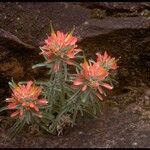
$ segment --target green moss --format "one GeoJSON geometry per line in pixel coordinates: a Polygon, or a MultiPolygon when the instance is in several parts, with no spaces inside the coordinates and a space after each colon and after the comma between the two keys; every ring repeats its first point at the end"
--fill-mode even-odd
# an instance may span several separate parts
{"type": "Polygon", "coordinates": [[[91,14],[91,18],[95,18],[100,19],[104,18],[107,14],[106,15],[106,10],[98,9],[93,9],[91,14]]]}

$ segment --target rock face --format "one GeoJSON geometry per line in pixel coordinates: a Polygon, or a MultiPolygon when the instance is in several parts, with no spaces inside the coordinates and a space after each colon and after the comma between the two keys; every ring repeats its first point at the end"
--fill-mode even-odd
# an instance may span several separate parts
{"type": "Polygon", "coordinates": [[[139,11],[148,10],[150,6],[150,2],[144,3],[122,3],[124,2],[119,3],[115,2],[111,3],[104,2],[82,3],[67,3],[63,2],[45,3],[47,2],[42,3],[36,2],[38,3],[2,3],[0,7],[1,12],[0,19],[0,26],[5,30],[10,32],[15,35],[21,40],[25,43],[38,47],[41,42],[43,41],[46,36],[46,34],[50,32],[49,24],[51,19],[54,25],[56,30],[61,30],[67,32],[71,30],[74,25],[76,26],[76,35],[82,38],[87,36],[91,36],[108,33],[111,29],[116,30],[122,28],[148,28],[150,22],[149,18],[140,16],[136,17],[108,18],[111,16],[107,13],[102,20],[96,19],[91,19],[92,8],[101,8],[104,10],[117,10],[116,12],[120,10],[128,10],[129,13],[133,11],[139,11]]]}
{"type": "Polygon", "coordinates": [[[11,76],[12,77],[17,80],[18,80],[24,77],[24,64],[21,63],[22,56],[20,55],[23,55],[23,61],[29,53],[30,54],[36,55],[35,49],[36,51],[35,47],[32,46],[23,42],[17,37],[9,32],[2,29],[0,29],[0,73],[1,77],[5,78],[6,80],[10,80],[11,76]],[[19,57],[21,58],[18,58],[19,57]]]}
{"type": "Polygon", "coordinates": [[[34,47],[21,41],[22,40],[18,39],[19,38],[9,32],[2,29],[0,29],[0,45],[2,45],[8,48],[16,47],[15,48],[15,49],[19,49],[23,48],[30,49],[34,49],[34,47]]]}
{"type": "Polygon", "coordinates": [[[10,58],[8,62],[7,61],[0,63],[0,72],[2,76],[9,79],[9,78],[13,77],[15,80],[23,77],[24,76],[24,72],[23,68],[20,63],[19,63],[17,59],[13,58],[10,58]]]}
{"type": "Polygon", "coordinates": [[[0,24],[1,28],[10,32],[26,43],[30,44],[34,46],[38,46],[41,41],[46,37],[46,34],[50,32],[50,21],[51,19],[56,29],[62,30],[67,32],[72,29],[73,25],[77,26],[81,24],[88,19],[89,19],[90,15],[90,10],[82,7],[78,5],[76,6],[71,3],[48,3],[44,2],[40,3],[38,2],[36,3],[2,3],[0,7],[1,13],[0,20],[0,24]]]}
{"type": "Polygon", "coordinates": [[[121,11],[125,10],[132,11],[137,10],[141,10],[146,8],[149,9],[150,7],[150,3],[148,2],[118,2],[120,3],[116,2],[94,2],[92,3],[81,3],[82,6],[92,9],[95,8],[99,8],[106,9],[111,10],[109,9],[114,10],[115,10],[119,11],[117,10],[123,10],[121,11]]]}
{"type": "Polygon", "coordinates": [[[121,17],[117,18],[113,17],[108,17],[101,20],[96,19],[92,19],[88,20],[81,25],[77,27],[76,31],[74,32],[78,35],[80,35],[81,39],[88,37],[90,37],[98,35],[105,35],[110,33],[111,32],[116,31],[122,29],[148,29],[150,26],[150,20],[149,18],[141,17],[121,17]]]}

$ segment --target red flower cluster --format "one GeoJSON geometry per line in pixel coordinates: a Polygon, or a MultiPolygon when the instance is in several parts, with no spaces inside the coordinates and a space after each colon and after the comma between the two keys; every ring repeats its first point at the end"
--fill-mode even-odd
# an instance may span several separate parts
{"type": "Polygon", "coordinates": [[[89,61],[89,63],[85,61],[85,62],[81,64],[82,69],[80,73],[76,74],[77,77],[76,78],[73,83],[76,86],[82,86],[82,91],[88,90],[87,89],[88,87],[92,88],[98,91],[97,93],[98,99],[99,97],[102,101],[102,96],[99,94],[104,94],[102,87],[104,87],[110,90],[114,88],[113,87],[107,83],[105,83],[106,81],[104,80],[108,77],[109,73],[108,71],[111,69],[115,69],[119,66],[117,66],[115,58],[110,58],[112,57],[108,56],[107,52],[105,52],[104,55],[98,54],[97,62],[95,62],[89,61]]]}
{"type": "MultiPolygon", "coordinates": [[[[48,60],[47,63],[51,62],[55,59],[62,59],[68,64],[72,64],[71,60],[74,59],[76,54],[81,51],[81,49],[77,49],[77,44],[76,46],[77,38],[73,36],[72,35],[71,33],[67,34],[67,33],[65,34],[59,31],[55,32],[57,33],[52,32],[51,34],[52,35],[47,37],[49,38],[45,40],[45,45],[42,47],[41,48],[42,52],[40,54],[44,55],[48,60]]],[[[53,67],[53,68],[56,73],[59,69],[60,65],[59,63],[55,63],[53,67]]]]}
{"type": "Polygon", "coordinates": [[[96,53],[97,57],[97,62],[101,63],[99,64],[101,65],[109,71],[111,69],[113,69],[114,70],[118,68],[116,61],[117,63],[117,61],[114,57],[112,58],[108,55],[106,51],[105,50],[104,55],[99,54],[101,53],[96,53]]]}
{"type": "Polygon", "coordinates": [[[24,85],[19,85],[13,84],[12,90],[13,92],[11,98],[7,98],[6,101],[7,102],[9,103],[7,107],[10,109],[17,110],[11,114],[11,117],[15,117],[17,116],[22,117],[25,113],[27,110],[31,110],[38,113],[38,114],[40,113],[39,108],[39,106],[47,104],[49,102],[45,99],[39,99],[38,97],[40,96],[41,92],[42,89],[40,87],[33,85],[33,82],[31,81],[29,81],[26,86],[24,85]]]}

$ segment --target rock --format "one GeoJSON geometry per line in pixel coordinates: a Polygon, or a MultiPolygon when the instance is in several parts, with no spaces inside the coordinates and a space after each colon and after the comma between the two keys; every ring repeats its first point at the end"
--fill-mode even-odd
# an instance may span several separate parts
{"type": "MultiPolygon", "coordinates": [[[[1,88],[0,89],[0,99],[2,99],[3,99],[3,95],[6,94],[6,92],[5,94],[6,90],[1,88]]],[[[1,102],[3,101],[0,100],[0,101],[1,102]]]]}
{"type": "MultiPolygon", "coordinates": [[[[41,61],[42,57],[40,57],[37,50],[39,50],[33,46],[26,43],[22,41],[16,36],[7,31],[4,30],[0,28],[0,76],[0,83],[3,84],[9,80],[10,80],[12,76],[14,79],[18,80],[24,77],[25,72],[32,73],[33,71],[31,68],[32,62],[34,61],[33,58],[37,57],[38,60],[41,61]],[[27,70],[30,68],[30,71],[27,70]],[[26,70],[24,73],[24,69],[26,70]]],[[[34,75],[36,74],[35,72],[34,75]]],[[[27,73],[26,74],[27,76],[27,73]]]]}
{"type": "Polygon", "coordinates": [[[145,89],[144,93],[143,104],[144,106],[149,107],[150,107],[150,88],[146,88],[148,89],[145,89]]]}
{"type": "Polygon", "coordinates": [[[133,146],[137,146],[139,144],[137,142],[133,142],[132,144],[133,146]]]}
{"type": "Polygon", "coordinates": [[[120,68],[120,75],[123,77],[127,77],[129,74],[129,70],[128,72],[127,68],[120,68]]]}
{"type": "Polygon", "coordinates": [[[50,32],[50,20],[52,21],[54,26],[56,30],[61,30],[65,32],[66,32],[70,31],[73,27],[74,25],[77,26],[81,24],[90,18],[90,10],[86,8],[82,7],[78,5],[74,5],[71,3],[66,3],[62,2],[58,3],[57,2],[51,3],[43,2],[45,3],[34,3],[30,2],[32,3],[4,3],[3,6],[4,7],[0,6],[1,13],[0,22],[0,26],[5,30],[10,32],[15,35],[25,43],[38,47],[40,42],[44,40],[46,38],[46,34],[50,32]]]}
{"type": "Polygon", "coordinates": [[[91,19],[87,21],[81,25],[76,28],[75,33],[76,35],[80,35],[80,38],[83,39],[83,38],[95,36],[100,35],[104,35],[116,30],[125,29],[141,29],[146,28],[148,29],[150,24],[150,20],[149,18],[141,17],[118,17],[120,18],[112,17],[108,17],[100,20],[96,19],[91,19]]]}
{"type": "Polygon", "coordinates": [[[0,61],[3,61],[4,60],[9,56],[10,52],[9,50],[8,50],[4,47],[0,45],[0,61]]]}
{"type": "Polygon", "coordinates": [[[19,63],[17,59],[13,58],[10,58],[10,59],[4,62],[0,63],[0,72],[1,76],[2,76],[9,80],[12,77],[17,80],[18,80],[24,76],[24,70],[20,63],[19,63]]]}
{"type": "Polygon", "coordinates": [[[148,28],[150,23],[150,19],[141,16],[137,17],[121,17],[117,18],[113,17],[107,17],[101,20],[97,19],[91,19],[91,12],[90,8],[94,5],[94,7],[101,7],[105,9],[110,9],[119,10],[126,9],[128,10],[134,7],[138,10],[140,9],[144,9],[148,10],[149,6],[149,3],[119,3],[115,2],[111,3],[104,2],[88,3],[67,3],[63,2],[59,3],[55,2],[50,4],[45,2],[46,3],[14,3],[13,5],[9,3],[5,3],[3,7],[0,6],[1,10],[0,26],[4,29],[10,32],[26,43],[38,47],[40,43],[42,43],[46,37],[46,36],[50,31],[50,20],[52,21],[54,26],[56,30],[60,30],[66,32],[70,31],[74,25],[76,26],[75,35],[82,38],[94,36],[101,34],[108,34],[113,30],[130,28],[133,29],[148,28]],[[6,19],[3,17],[6,16],[6,19]],[[5,5],[5,9],[3,8],[5,5]],[[32,12],[32,16],[30,15],[32,12]]]}
{"type": "Polygon", "coordinates": [[[145,95],[149,97],[150,97],[150,88],[147,88],[145,91],[145,95]]]}
{"type": "Polygon", "coordinates": [[[36,48],[32,46],[23,42],[16,36],[7,31],[4,30],[0,28],[0,45],[2,45],[6,47],[6,48],[10,48],[13,49],[11,48],[20,49],[22,48],[27,49],[34,49],[36,48]]]}
{"type": "Polygon", "coordinates": [[[4,85],[13,77],[14,79],[19,81],[19,80],[23,78],[25,73],[23,69],[28,70],[26,69],[27,65],[29,69],[30,65],[27,63],[32,59],[31,56],[37,56],[38,59],[38,54],[35,49],[36,48],[32,46],[23,42],[16,36],[7,31],[4,30],[0,28],[0,84],[4,85]],[[28,59],[28,61],[25,60],[28,59]]]}
{"type": "Polygon", "coordinates": [[[150,17],[150,11],[148,9],[144,9],[141,13],[142,16],[150,17]]]}
{"type": "Polygon", "coordinates": [[[79,4],[83,6],[91,9],[96,8],[106,9],[107,11],[107,9],[116,10],[114,11],[119,10],[129,10],[127,11],[134,10],[138,10],[146,8],[150,8],[150,3],[148,2],[118,2],[120,3],[116,2],[99,2],[83,3],[82,2],[79,4]]]}

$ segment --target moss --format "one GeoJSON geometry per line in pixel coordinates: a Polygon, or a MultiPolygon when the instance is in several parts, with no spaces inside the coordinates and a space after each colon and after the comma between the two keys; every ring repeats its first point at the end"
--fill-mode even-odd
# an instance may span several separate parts
{"type": "Polygon", "coordinates": [[[107,14],[106,15],[106,10],[98,9],[93,9],[91,14],[91,18],[95,18],[100,19],[104,18],[107,14]]]}

